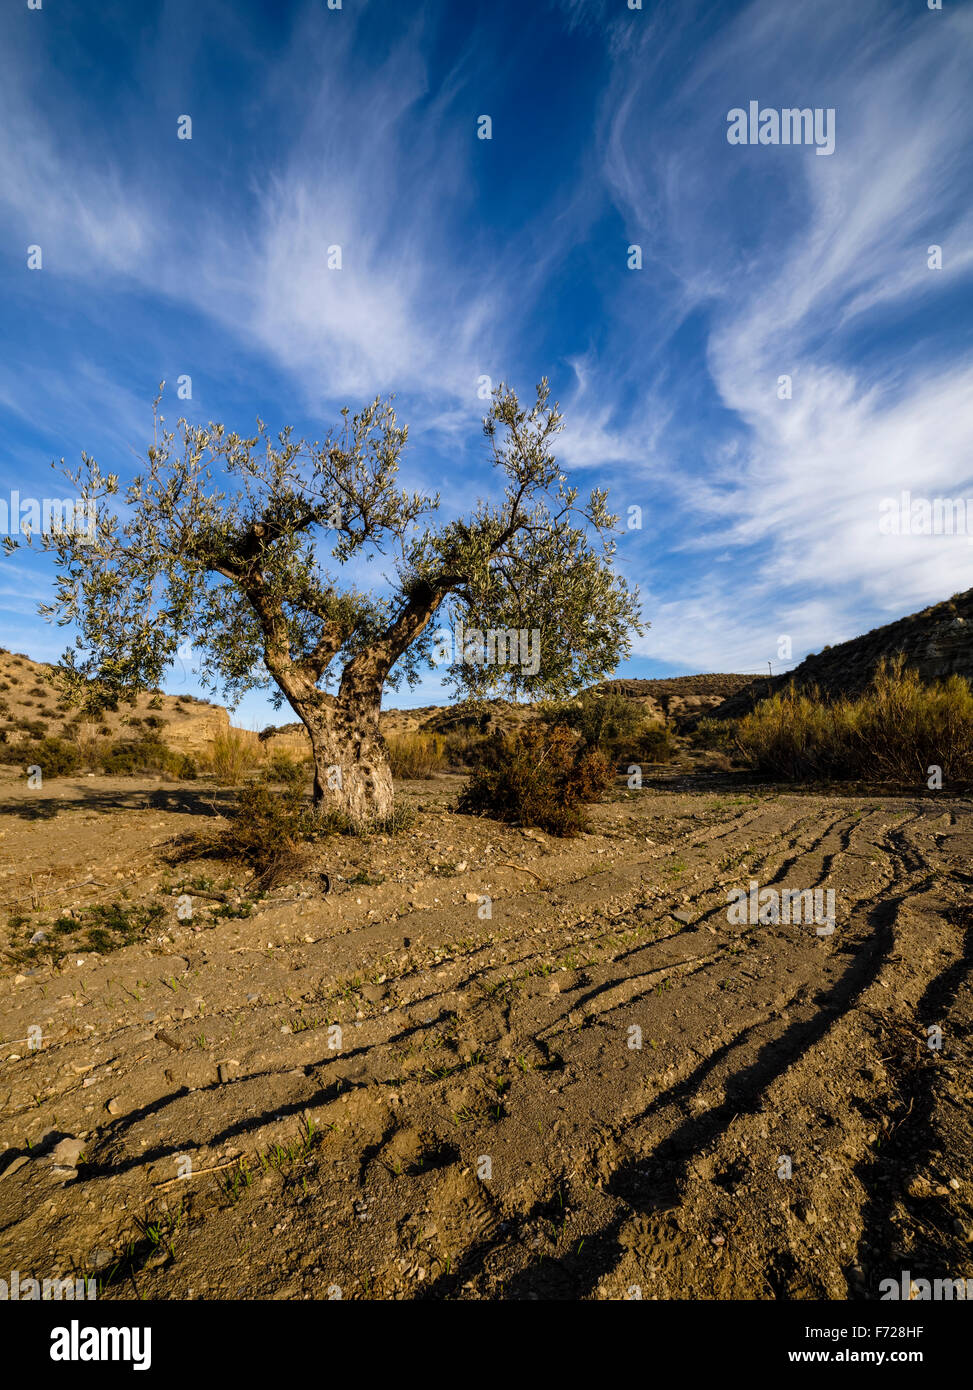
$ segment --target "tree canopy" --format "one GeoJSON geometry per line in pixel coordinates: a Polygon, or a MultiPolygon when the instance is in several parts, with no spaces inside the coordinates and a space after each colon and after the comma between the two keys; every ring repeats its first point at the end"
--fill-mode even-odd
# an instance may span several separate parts
{"type": "Polygon", "coordinates": [[[528,407],[505,384],[496,388],[483,427],[503,492],[495,501],[480,501],[468,517],[439,520],[439,496],[400,489],[397,476],[409,429],[398,424],[392,399],[376,399],[317,442],[294,438],[288,427],[273,436],[262,420],[248,438],[215,423],[166,425],[156,400],[154,438],[138,473],[125,488],[85,452],[77,469],[64,471],[95,516],[94,535],[85,537],[64,529],[38,538],[57,557],[56,598],[41,610],[57,623],[77,625],[76,643],[62,659],[63,679],[88,706],[158,685],[183,642],[192,642],[202,684],[234,705],[250,689],[268,687],[278,705],[286,698],[300,716],[331,699],[379,703],[384,686],[413,681],[436,656],[437,633],[460,624],[471,645],[454,651],[445,672],[456,694],[561,698],[611,672],[643,627],[637,597],[613,567],[617,518],[608,512],[606,492],[596,488],[583,503],[560,469],[553,448],[563,420],[544,379],[528,407]],[[539,662],[477,660],[475,635],[490,629],[537,634],[539,662]],[[342,571],[359,556],[385,567],[383,583],[369,592],[343,581],[342,571]]]}

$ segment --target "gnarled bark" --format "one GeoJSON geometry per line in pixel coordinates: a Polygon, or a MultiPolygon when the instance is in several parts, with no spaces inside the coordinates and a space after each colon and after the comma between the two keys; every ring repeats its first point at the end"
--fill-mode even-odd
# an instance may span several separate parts
{"type": "Polygon", "coordinates": [[[311,739],[314,764],[314,806],[320,816],[332,811],[344,814],[359,824],[385,818],[391,814],[393,806],[393,781],[386,748],[378,728],[378,711],[360,707],[354,709],[336,702],[327,712],[302,715],[311,739]]]}

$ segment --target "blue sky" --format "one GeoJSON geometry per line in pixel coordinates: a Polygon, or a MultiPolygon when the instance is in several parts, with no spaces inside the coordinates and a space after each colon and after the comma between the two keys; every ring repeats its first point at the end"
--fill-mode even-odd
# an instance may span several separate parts
{"type": "MultiPolygon", "coordinates": [[[[587,0],[424,3],[396,0],[288,3],[45,3],[7,5],[0,20],[0,413],[0,494],[51,495],[50,459],[87,451],[125,478],[149,439],[154,388],[166,379],[165,412],[250,431],[256,416],[320,438],[340,410],[393,390],[411,436],[402,481],[442,493],[444,510],[465,511],[493,486],[480,428],[479,379],[507,380],[526,393],[546,374],[567,420],[560,455],[580,487],[608,486],[614,511],[641,506],[644,525],[621,538],[618,565],[641,589],[649,628],[621,673],[635,675],[774,669],[973,584],[973,547],[954,537],[880,535],[879,502],[896,494],[973,499],[973,206],[971,200],[973,13],[969,5],[826,0],[738,5],[587,0]],[[764,108],[834,108],[835,153],[818,156],[813,145],[730,145],[726,114],[754,99],[764,108]],[[176,400],[175,381],[191,375],[192,401],[176,400]],[[327,246],[342,246],[341,272],[328,271],[327,246]],[[42,247],[43,269],[27,269],[29,245],[42,247]],[[176,139],[182,114],[192,116],[192,140],[176,139]],[[479,116],[492,117],[492,140],[477,139],[479,116]],[[942,269],[929,268],[928,246],[942,246],[942,269]],[[629,269],[629,246],[641,246],[642,269],[629,269]],[[792,638],[791,660],[777,657],[782,634],[792,638]],[[780,376],[792,377],[792,398],[779,399],[780,376]]],[[[35,615],[51,591],[49,562],[24,552],[0,561],[0,642],[53,661],[67,636],[35,615]]],[[[440,689],[435,674],[388,703],[432,703],[440,689]]],[[[254,726],[279,717],[255,694],[236,716],[254,726]]],[[[195,690],[188,663],[173,671],[166,688],[195,690]]]]}

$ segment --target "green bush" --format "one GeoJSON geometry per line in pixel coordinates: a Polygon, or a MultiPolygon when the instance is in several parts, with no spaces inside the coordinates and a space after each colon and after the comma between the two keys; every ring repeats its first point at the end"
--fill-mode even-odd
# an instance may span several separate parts
{"type": "Polygon", "coordinates": [[[585,748],[564,725],[547,730],[531,724],[515,734],[504,737],[498,734],[485,742],[481,764],[476,767],[460,795],[459,811],[490,816],[502,821],[538,827],[558,836],[571,836],[587,828],[584,806],[594,801],[613,783],[613,770],[604,753],[599,748],[585,748]]]}
{"type": "Polygon", "coordinates": [[[736,746],[737,726],[734,720],[720,720],[709,718],[701,718],[689,735],[689,742],[696,748],[726,752],[733,750],[736,746]]]}
{"type": "Polygon", "coordinates": [[[665,763],[671,760],[676,750],[670,732],[663,723],[646,723],[636,734],[633,741],[635,758],[652,763],[665,763]]]}
{"type": "Polygon", "coordinates": [[[631,747],[643,721],[643,714],[638,704],[613,691],[603,692],[585,691],[575,703],[557,712],[556,720],[576,730],[587,747],[599,747],[608,752],[614,753],[620,744],[626,742],[631,747]]]}
{"type": "Polygon", "coordinates": [[[591,749],[599,749],[613,762],[624,761],[669,762],[675,750],[671,734],[662,722],[647,720],[642,705],[614,691],[586,691],[574,703],[556,712],[554,719],[576,729],[584,745],[591,749]]]}
{"type": "Polygon", "coordinates": [[[293,783],[302,785],[308,780],[309,774],[307,764],[307,760],[299,761],[285,750],[278,749],[269,758],[266,768],[266,773],[269,780],[275,780],[289,784],[293,783]]]}
{"type": "Polygon", "coordinates": [[[102,769],[106,775],[121,776],[137,776],[147,774],[166,774],[184,780],[194,780],[198,774],[196,766],[191,757],[171,749],[156,736],[147,736],[133,740],[121,740],[113,742],[109,747],[101,752],[100,761],[102,769]]]}
{"type": "Polygon", "coordinates": [[[69,775],[77,771],[80,765],[80,754],[77,746],[59,738],[47,738],[32,744],[21,754],[24,766],[36,765],[40,767],[44,777],[55,777],[69,775]]]}

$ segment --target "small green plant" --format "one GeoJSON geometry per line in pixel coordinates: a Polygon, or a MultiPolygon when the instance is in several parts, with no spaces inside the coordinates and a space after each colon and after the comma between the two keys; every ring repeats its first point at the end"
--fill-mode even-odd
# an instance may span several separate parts
{"type": "Polygon", "coordinates": [[[366,869],[362,868],[346,880],[350,886],[377,886],[385,881],[385,874],[372,874],[366,869]]]}

